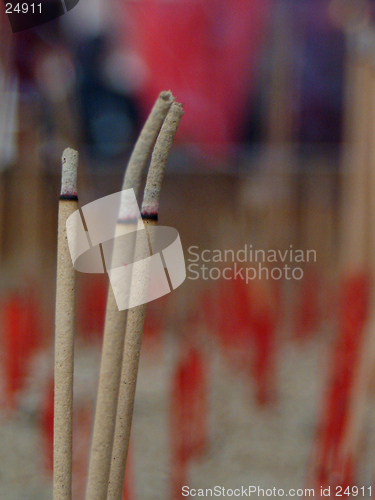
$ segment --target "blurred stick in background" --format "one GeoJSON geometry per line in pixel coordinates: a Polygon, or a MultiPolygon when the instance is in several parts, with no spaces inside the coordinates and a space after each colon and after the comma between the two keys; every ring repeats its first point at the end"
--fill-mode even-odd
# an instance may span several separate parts
{"type": "Polygon", "coordinates": [[[73,392],[74,350],[75,272],[68,247],[66,223],[69,216],[78,209],[77,180],[78,153],[71,149],[66,149],[63,154],[62,161],[62,185],[59,206],[58,234],[57,276],[56,299],[55,339],[55,378],[54,401],[54,460],[53,483],[53,500],[70,500],[72,496],[72,428],[73,392]]]}
{"type": "MultiPolygon", "coordinates": [[[[147,304],[145,303],[136,307],[129,309],[127,318],[124,353],[118,402],[116,426],[112,456],[111,470],[108,488],[107,500],[121,500],[123,488],[133,412],[141,344],[147,304]]],[[[153,254],[152,248],[153,244],[152,229],[157,224],[161,185],[168,156],[172,146],[172,142],[183,114],[182,104],[173,103],[160,132],[152,156],[151,163],[147,179],[141,213],[150,248],[145,248],[143,239],[137,236],[135,252],[135,261],[146,258],[153,254]]],[[[139,276],[133,275],[131,293],[147,294],[148,284],[147,269],[144,275],[139,276]]]]}
{"type": "Polygon", "coordinates": [[[343,437],[341,449],[342,463],[346,464],[357,460],[360,450],[361,438],[363,434],[370,387],[374,376],[375,358],[375,297],[373,283],[375,272],[374,262],[375,256],[375,144],[374,140],[375,110],[375,31],[373,27],[365,33],[364,37],[361,58],[368,69],[368,89],[366,93],[367,101],[367,114],[364,120],[367,126],[367,146],[368,150],[367,157],[367,215],[366,224],[368,273],[371,280],[371,290],[369,298],[369,318],[364,332],[357,363],[354,375],[346,429],[343,437]]]}
{"type": "MultiPolygon", "coordinates": [[[[127,317],[127,310],[119,311],[111,286],[109,286],[106,310],[103,344],[98,393],[89,466],[87,490],[86,495],[87,500],[106,500],[115,428],[118,396],[121,374],[125,329],[127,317]]],[[[132,188],[137,196],[139,189],[142,175],[164,120],[174,99],[172,93],[168,91],[160,94],[141,133],[131,156],[126,172],[122,189],[123,191],[132,188]]],[[[134,231],[134,214],[129,214],[129,207],[125,205],[120,207],[118,223],[121,233],[134,231]]],[[[121,239],[115,242],[112,259],[125,258],[135,249],[123,245],[121,239]]]]}
{"type": "MultiPolygon", "coordinates": [[[[5,185],[5,173],[7,168],[13,164],[16,158],[16,140],[18,101],[18,84],[15,72],[14,63],[14,40],[11,30],[9,21],[4,11],[0,8],[0,259],[3,260],[5,256],[4,242],[6,231],[6,224],[4,211],[5,199],[10,197],[5,185]]],[[[7,212],[13,210],[8,207],[7,212]]]]}
{"type": "Polygon", "coordinates": [[[375,51],[374,34],[372,29],[367,28],[349,38],[349,50],[347,63],[346,124],[346,149],[344,159],[344,177],[342,189],[342,205],[340,235],[341,239],[341,254],[340,258],[341,276],[339,320],[337,338],[334,343],[331,358],[331,372],[318,434],[312,461],[312,479],[315,484],[326,486],[339,484],[345,486],[355,484],[359,457],[355,454],[362,430],[365,396],[374,356],[374,340],[369,330],[371,316],[370,301],[370,289],[371,269],[368,262],[374,257],[369,242],[374,236],[369,237],[373,230],[369,212],[373,205],[371,183],[374,156],[371,132],[374,123],[373,90],[374,81],[373,58],[375,51]]]}

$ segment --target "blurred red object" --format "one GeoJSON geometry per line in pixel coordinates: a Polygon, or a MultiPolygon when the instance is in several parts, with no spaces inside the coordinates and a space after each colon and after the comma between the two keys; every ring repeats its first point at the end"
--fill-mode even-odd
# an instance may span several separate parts
{"type": "Polygon", "coordinates": [[[182,486],[187,484],[187,468],[189,460],[195,457],[202,456],[208,445],[207,428],[207,391],[206,368],[203,356],[195,347],[183,348],[172,382],[171,422],[172,466],[172,499],[181,498],[182,486]]]}
{"type": "Polygon", "coordinates": [[[3,335],[3,345],[5,380],[5,395],[6,405],[11,409],[16,409],[16,395],[23,388],[25,384],[32,355],[41,344],[43,340],[43,331],[41,317],[41,313],[38,302],[33,291],[23,292],[23,295],[14,293],[5,299],[2,305],[3,335]]]}
{"type": "Polygon", "coordinates": [[[92,336],[101,336],[104,328],[106,305],[108,287],[107,276],[98,274],[98,275],[82,275],[77,300],[77,331],[84,337],[88,339],[92,336]]]}
{"type": "Polygon", "coordinates": [[[162,297],[155,301],[150,302],[147,307],[147,312],[145,320],[142,343],[142,349],[155,356],[158,357],[162,355],[163,343],[163,333],[166,327],[166,312],[169,306],[169,295],[162,297]]]}
{"type": "Polygon", "coordinates": [[[254,376],[256,387],[256,397],[258,404],[262,406],[273,401],[276,396],[275,365],[276,355],[276,342],[275,333],[280,320],[280,297],[281,291],[278,283],[263,282],[258,280],[247,284],[241,279],[230,279],[218,281],[217,306],[212,292],[206,291],[202,297],[204,317],[209,330],[213,333],[218,335],[223,354],[229,361],[237,366],[243,366],[254,376]]]}
{"type": "Polygon", "coordinates": [[[262,35],[265,29],[270,2],[266,0],[181,0],[177,2],[162,2],[156,0],[127,1],[125,18],[128,23],[124,30],[126,40],[129,17],[133,21],[135,48],[147,65],[148,77],[140,94],[141,102],[145,110],[150,109],[156,97],[161,90],[171,89],[179,102],[183,102],[186,113],[176,136],[186,142],[201,146],[204,153],[217,156],[226,153],[232,143],[238,141],[254,89],[262,35]]]}
{"type": "Polygon", "coordinates": [[[233,359],[236,363],[240,360],[247,364],[249,360],[250,343],[252,339],[252,333],[250,323],[249,296],[249,291],[243,280],[231,279],[233,280],[221,280],[218,284],[218,332],[221,345],[226,356],[233,359]]]}
{"type": "Polygon", "coordinates": [[[278,282],[253,281],[249,288],[249,325],[252,332],[254,349],[254,354],[251,369],[255,379],[256,389],[256,397],[257,403],[261,406],[274,402],[276,397],[276,332],[280,319],[280,288],[278,282]]]}
{"type": "Polygon", "coordinates": [[[52,474],[53,470],[53,454],[54,414],[54,381],[52,378],[48,383],[44,399],[42,403],[40,424],[41,426],[41,432],[43,445],[44,457],[44,465],[47,472],[52,474]]]}
{"type": "Polygon", "coordinates": [[[303,340],[311,336],[318,330],[320,321],[322,320],[322,312],[319,301],[319,297],[321,281],[318,270],[314,267],[311,267],[304,270],[304,279],[297,283],[296,292],[295,308],[294,313],[295,321],[294,325],[295,329],[295,336],[297,340],[303,340]]]}
{"type": "Polygon", "coordinates": [[[360,350],[365,324],[368,318],[370,281],[367,273],[363,272],[349,277],[343,283],[340,305],[339,330],[337,339],[332,354],[332,373],[321,423],[317,438],[316,447],[312,463],[312,483],[322,485],[343,485],[348,486],[352,484],[355,479],[356,458],[352,456],[344,462],[340,454],[341,443],[348,423],[348,415],[350,407],[350,398],[355,374],[358,367],[360,350]]]}

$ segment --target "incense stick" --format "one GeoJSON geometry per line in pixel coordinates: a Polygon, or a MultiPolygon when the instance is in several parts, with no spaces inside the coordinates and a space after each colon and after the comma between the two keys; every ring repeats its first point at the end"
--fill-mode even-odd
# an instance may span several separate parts
{"type": "MultiPolygon", "coordinates": [[[[118,401],[116,426],[113,447],[111,468],[108,489],[107,500],[121,500],[123,488],[133,412],[139,360],[146,309],[146,303],[129,310],[126,327],[124,353],[118,401]]],[[[156,142],[147,179],[141,213],[152,251],[152,237],[148,229],[157,224],[161,184],[163,179],[165,167],[175,134],[183,114],[182,105],[174,102],[164,122],[159,136],[156,142]]],[[[143,241],[137,237],[135,253],[135,260],[138,261],[147,255],[143,246],[143,241]]],[[[147,271],[141,278],[143,282],[143,287],[147,286],[148,279],[147,271]]],[[[132,295],[138,280],[134,279],[136,284],[132,286],[132,295]]]]}
{"type": "MultiPolygon", "coordinates": [[[[117,305],[111,285],[108,292],[101,364],[93,435],[90,456],[86,500],[106,500],[110,469],[117,408],[118,394],[121,376],[121,371],[127,311],[119,311],[117,305]]],[[[163,122],[174,99],[172,93],[168,91],[160,94],[138,139],[128,164],[123,185],[123,190],[133,188],[137,196],[139,190],[142,173],[146,165],[163,122]]],[[[133,227],[134,215],[129,213],[125,204],[120,206],[118,225],[123,232],[124,224],[133,227]]],[[[113,251],[113,259],[115,260],[122,255],[125,259],[134,249],[125,246],[120,238],[120,242],[116,240],[113,251]]]]}
{"type": "Polygon", "coordinates": [[[137,197],[139,191],[142,174],[152,150],[165,118],[174,100],[171,91],[163,91],[160,94],[142,130],[138,139],[126,170],[123,186],[123,190],[133,188],[137,197]]]}
{"type": "Polygon", "coordinates": [[[53,484],[53,500],[70,500],[72,496],[71,484],[72,480],[72,420],[73,398],[74,346],[74,310],[75,288],[75,273],[67,243],[67,237],[66,222],[69,216],[78,209],[77,180],[78,153],[71,149],[65,149],[62,158],[62,186],[59,204],[58,231],[57,274],[55,330],[55,378],[54,401],[54,461],[53,484]]]}

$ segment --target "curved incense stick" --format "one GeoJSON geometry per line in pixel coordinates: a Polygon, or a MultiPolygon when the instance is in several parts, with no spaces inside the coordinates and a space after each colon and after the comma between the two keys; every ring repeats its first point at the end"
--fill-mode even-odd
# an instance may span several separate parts
{"type": "Polygon", "coordinates": [[[70,215],[78,209],[77,180],[78,153],[71,149],[65,149],[62,158],[62,185],[59,205],[58,228],[57,275],[56,300],[55,327],[55,378],[54,401],[54,461],[53,484],[53,500],[70,500],[72,496],[71,486],[72,474],[72,424],[73,390],[74,350],[74,323],[75,273],[67,243],[66,221],[70,215]]]}
{"type": "MultiPolygon", "coordinates": [[[[124,337],[127,315],[127,311],[119,311],[116,302],[112,289],[109,287],[107,302],[101,365],[93,435],[91,449],[86,497],[87,500],[106,500],[111,461],[113,440],[116,420],[117,404],[124,344],[124,337]]],[[[139,190],[142,173],[146,165],[164,120],[174,99],[173,94],[169,91],[160,94],[138,139],[128,164],[123,185],[123,190],[133,188],[137,196],[139,190]]],[[[126,204],[120,207],[118,224],[124,229],[124,224],[129,224],[133,230],[134,216],[129,213],[126,204]]],[[[112,259],[117,259],[118,254],[124,256],[124,260],[135,249],[123,247],[123,240],[115,241],[112,259]]]]}
{"type": "MultiPolygon", "coordinates": [[[[129,310],[127,319],[123,362],[122,366],[121,381],[118,400],[116,427],[113,446],[111,470],[109,480],[107,500],[121,500],[123,488],[134,404],[138,368],[143,330],[146,311],[146,303],[129,310]]],[[[166,163],[176,131],[183,115],[182,105],[178,103],[173,103],[160,132],[153,152],[145,190],[141,213],[146,231],[157,223],[160,191],[166,163]]],[[[143,247],[143,239],[137,237],[135,253],[135,261],[148,254],[143,247]]],[[[148,283],[147,273],[141,277],[144,281],[143,287],[147,287],[148,283]]],[[[152,248],[152,237],[149,241],[152,248]]]]}
{"type": "Polygon", "coordinates": [[[171,91],[163,91],[160,94],[141,132],[133,151],[126,171],[122,190],[133,188],[137,196],[138,194],[141,181],[141,177],[147,161],[151,153],[158,135],[165,118],[174,100],[171,91]]]}

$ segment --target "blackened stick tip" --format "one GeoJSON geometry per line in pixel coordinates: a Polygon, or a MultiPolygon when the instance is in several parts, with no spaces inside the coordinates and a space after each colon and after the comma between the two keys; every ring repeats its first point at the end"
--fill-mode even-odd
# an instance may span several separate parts
{"type": "Polygon", "coordinates": [[[166,91],[162,91],[159,95],[159,99],[160,98],[167,102],[167,103],[171,103],[173,102],[175,98],[170,90],[166,91]]]}

